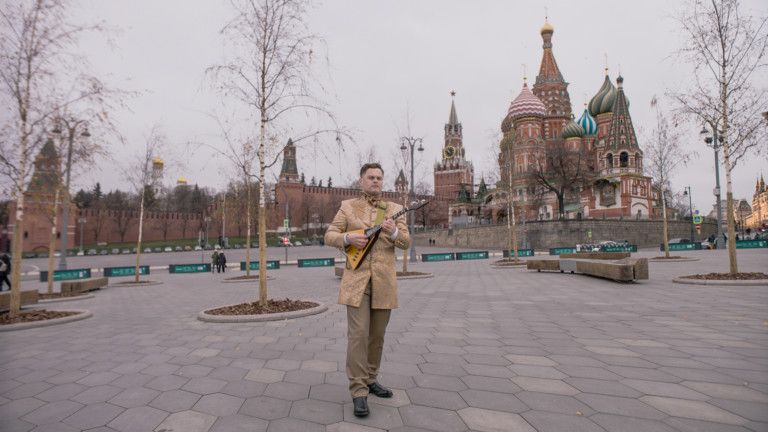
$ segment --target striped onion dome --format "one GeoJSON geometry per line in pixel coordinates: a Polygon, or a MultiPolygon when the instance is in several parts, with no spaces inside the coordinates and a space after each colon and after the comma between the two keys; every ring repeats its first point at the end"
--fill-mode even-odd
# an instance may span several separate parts
{"type": "Polygon", "coordinates": [[[575,122],[573,114],[571,115],[571,119],[566,125],[563,130],[561,135],[563,139],[576,138],[580,138],[584,136],[584,130],[579,124],[575,122]]]}
{"type": "Polygon", "coordinates": [[[606,73],[606,75],[603,84],[595,96],[591,100],[588,106],[590,115],[596,117],[600,114],[611,112],[612,107],[615,100],[617,92],[615,87],[606,73]]]}
{"type": "Polygon", "coordinates": [[[526,117],[543,117],[546,113],[546,108],[542,101],[535,95],[531,92],[526,83],[525,82],[520,93],[513,101],[510,105],[508,112],[508,117],[514,121],[526,117]]]}
{"type": "Polygon", "coordinates": [[[585,108],[582,115],[577,123],[580,125],[583,130],[585,135],[596,135],[598,131],[597,125],[595,119],[590,115],[589,110],[585,108]]]}

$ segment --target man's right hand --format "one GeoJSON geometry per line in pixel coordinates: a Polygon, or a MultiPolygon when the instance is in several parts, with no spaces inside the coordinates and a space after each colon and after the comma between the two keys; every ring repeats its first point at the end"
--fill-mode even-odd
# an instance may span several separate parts
{"type": "Polygon", "coordinates": [[[347,235],[347,240],[349,244],[359,249],[364,248],[368,241],[368,238],[363,234],[355,233],[351,233],[347,235]]]}

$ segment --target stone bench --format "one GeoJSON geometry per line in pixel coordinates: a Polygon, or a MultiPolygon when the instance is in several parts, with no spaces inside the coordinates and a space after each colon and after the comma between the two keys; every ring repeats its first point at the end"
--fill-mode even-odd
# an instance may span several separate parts
{"type": "Polygon", "coordinates": [[[99,278],[94,278],[82,280],[61,282],[61,291],[62,295],[74,295],[99,289],[108,285],[108,278],[104,277],[99,278]]]}
{"type": "MultiPolygon", "coordinates": [[[[33,304],[37,304],[39,298],[38,291],[32,290],[24,290],[20,292],[21,296],[21,300],[20,302],[21,306],[29,305],[33,304]]],[[[9,311],[10,307],[10,292],[4,292],[0,294],[0,312],[9,311]]]]}
{"type": "Polygon", "coordinates": [[[531,270],[544,271],[560,271],[560,261],[553,259],[536,259],[532,260],[526,260],[527,269],[531,270]]]}
{"type": "Polygon", "coordinates": [[[573,254],[561,254],[559,259],[569,258],[584,259],[607,260],[618,260],[630,257],[632,255],[628,252],[581,252],[573,254]]]}
{"type": "Polygon", "coordinates": [[[527,266],[528,269],[540,271],[555,271],[575,273],[608,279],[621,282],[629,282],[637,280],[649,279],[648,262],[647,258],[631,258],[627,257],[619,260],[565,258],[558,260],[534,260],[528,261],[527,266]]]}

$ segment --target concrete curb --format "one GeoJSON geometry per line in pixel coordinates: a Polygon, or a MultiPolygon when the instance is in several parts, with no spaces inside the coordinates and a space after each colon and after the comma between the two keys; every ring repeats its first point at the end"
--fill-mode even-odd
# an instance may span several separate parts
{"type": "Polygon", "coordinates": [[[433,278],[435,274],[431,273],[425,273],[427,274],[419,275],[401,276],[397,276],[397,280],[405,280],[418,279],[422,279],[433,278]]]}
{"type": "Polygon", "coordinates": [[[491,267],[495,269],[524,269],[527,267],[527,263],[512,264],[508,264],[500,265],[502,264],[491,263],[491,267]]]}
{"type": "MultiPolygon", "coordinates": [[[[225,279],[220,282],[229,284],[240,283],[257,282],[259,281],[258,277],[253,279],[232,280],[229,280],[225,279]]],[[[276,278],[273,276],[268,275],[266,280],[272,280],[276,278]]]]}
{"type": "Polygon", "coordinates": [[[21,330],[58,325],[90,318],[94,315],[89,310],[72,310],[69,312],[77,312],[79,314],[65,317],[46,320],[5,325],[0,326],[0,332],[21,330]]]}
{"type": "MultiPolygon", "coordinates": [[[[327,310],[328,306],[322,303],[312,300],[301,300],[304,301],[311,301],[319,304],[316,307],[308,309],[296,311],[270,314],[256,315],[217,315],[207,314],[206,311],[201,311],[196,318],[201,321],[215,323],[237,323],[260,322],[293,319],[318,314],[327,310]]],[[[232,306],[232,305],[219,306],[221,307],[232,306]]]]}
{"type": "Polygon", "coordinates": [[[161,281],[149,281],[145,283],[134,283],[136,282],[128,283],[116,283],[110,284],[106,287],[110,288],[131,287],[142,287],[160,285],[164,283],[161,281]]]}
{"type": "Polygon", "coordinates": [[[695,279],[675,278],[672,283],[696,285],[719,286],[768,286],[768,279],[748,280],[707,280],[695,279]]]}
{"type": "Polygon", "coordinates": [[[70,297],[66,297],[49,299],[44,299],[38,300],[38,304],[42,304],[43,305],[52,303],[56,303],[74,301],[93,298],[96,296],[93,294],[86,294],[84,295],[70,297]]]}
{"type": "Polygon", "coordinates": [[[698,258],[691,258],[669,259],[657,259],[649,258],[648,260],[649,262],[664,263],[670,263],[689,262],[700,261],[700,259],[698,258]]]}

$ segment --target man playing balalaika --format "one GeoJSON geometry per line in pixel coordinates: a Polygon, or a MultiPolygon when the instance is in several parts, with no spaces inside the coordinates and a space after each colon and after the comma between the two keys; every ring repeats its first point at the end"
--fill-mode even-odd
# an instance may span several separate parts
{"type": "Polygon", "coordinates": [[[361,417],[369,415],[367,399],[369,393],[386,398],[392,397],[392,392],[378,383],[376,379],[381,361],[385,333],[391,310],[397,307],[397,289],[395,247],[406,250],[411,242],[404,214],[395,215],[403,209],[399,204],[383,201],[381,197],[383,170],[379,163],[369,163],[361,166],[359,183],[363,193],[360,198],[343,201],[340,208],[325,235],[325,244],[347,251],[347,265],[342,279],[338,302],[347,306],[348,338],[346,369],[349,380],[355,416],[361,417]],[[380,229],[370,229],[380,225],[380,229]]]}

